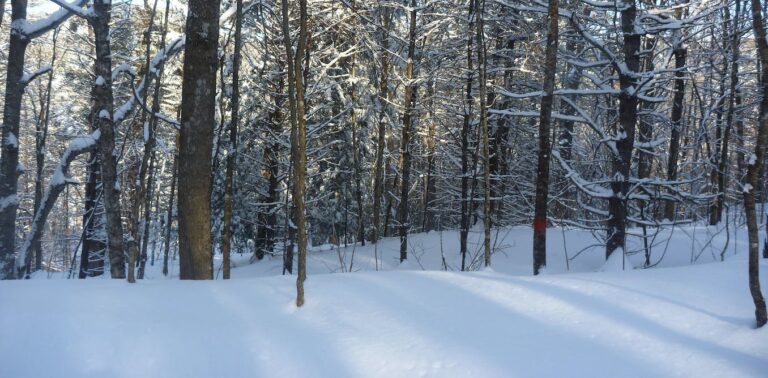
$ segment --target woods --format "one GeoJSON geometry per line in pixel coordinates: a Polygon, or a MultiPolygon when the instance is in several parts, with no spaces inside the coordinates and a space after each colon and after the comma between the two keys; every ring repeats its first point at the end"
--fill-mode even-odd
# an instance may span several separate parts
{"type": "MultiPolygon", "coordinates": [[[[238,262],[256,265],[279,258],[282,275],[296,275],[296,307],[313,297],[304,287],[313,250],[336,250],[340,272],[355,272],[357,248],[368,247],[375,270],[386,263],[379,247],[390,238],[399,242],[398,265],[419,266],[427,248],[413,235],[456,231],[456,248],[439,249],[442,270],[473,271],[493,267],[495,259],[510,253],[530,256],[529,273],[546,276],[553,250],[564,250],[567,269],[578,255],[600,249],[600,259],[624,267],[632,256],[642,256],[644,270],[661,264],[676,229],[695,226],[707,230],[706,247],[725,232],[727,240],[718,259],[730,248],[748,256],[747,278],[758,328],[766,323],[766,306],[760,287],[760,235],[766,219],[765,149],[768,144],[768,52],[763,6],[759,0],[679,1],[486,0],[190,1],[10,0],[0,26],[6,48],[0,54],[0,67],[5,70],[0,175],[0,278],[11,280],[54,271],[83,279],[103,275],[135,283],[158,263],[163,275],[196,280],[227,279],[238,262]],[[595,241],[576,254],[550,242],[553,233],[586,232],[595,241]],[[533,250],[520,251],[503,244],[505,234],[527,226],[533,250]],[[749,245],[744,249],[734,235],[746,227],[749,245]]],[[[704,248],[691,245],[691,265],[704,248]]]]}

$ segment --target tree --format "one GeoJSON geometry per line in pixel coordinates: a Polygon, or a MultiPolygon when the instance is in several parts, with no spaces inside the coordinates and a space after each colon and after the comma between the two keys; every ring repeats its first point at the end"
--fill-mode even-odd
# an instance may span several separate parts
{"type": "Polygon", "coordinates": [[[243,9],[242,0],[236,0],[236,13],[234,47],[232,88],[232,105],[229,135],[229,152],[227,156],[224,202],[224,213],[222,247],[223,263],[223,279],[230,279],[230,255],[232,232],[232,208],[234,185],[234,173],[237,154],[237,137],[239,118],[239,99],[240,95],[239,80],[239,75],[241,56],[241,44],[243,9]]]}
{"type": "Polygon", "coordinates": [[[30,81],[45,72],[37,71],[31,75],[25,73],[24,61],[27,47],[32,40],[54,29],[73,14],[70,9],[76,9],[85,4],[88,0],[78,0],[71,4],[67,2],[65,7],[46,18],[32,22],[27,22],[27,0],[11,0],[11,28],[6,75],[6,84],[3,108],[2,151],[0,158],[0,279],[9,279],[15,277],[14,262],[16,231],[16,214],[19,204],[18,193],[18,179],[25,169],[19,164],[19,135],[22,98],[25,88],[30,81]]]}
{"type": "Polygon", "coordinates": [[[213,279],[211,221],[211,184],[213,129],[215,124],[215,93],[218,61],[219,10],[220,0],[191,0],[188,5],[188,10],[185,30],[186,38],[183,74],[179,148],[178,181],[179,190],[178,195],[180,279],[213,279]]]}
{"type": "Polygon", "coordinates": [[[765,150],[768,143],[768,42],[763,17],[763,10],[759,0],[751,0],[752,20],[758,55],[761,67],[760,78],[760,86],[762,91],[759,109],[759,119],[754,150],[754,154],[749,158],[746,181],[743,191],[749,242],[748,250],[749,256],[749,287],[755,306],[756,324],[758,328],[764,326],[768,320],[768,315],[766,311],[766,304],[760,288],[759,275],[759,242],[755,193],[758,187],[760,172],[765,156],[765,150]]]}
{"type": "Polygon", "coordinates": [[[539,140],[538,163],[536,183],[535,213],[533,227],[533,269],[534,275],[540,274],[541,269],[546,268],[546,236],[549,186],[550,132],[551,115],[554,99],[554,86],[557,61],[559,9],[559,0],[549,0],[547,18],[548,22],[546,51],[545,56],[543,95],[541,99],[539,126],[539,140]]]}
{"type": "Polygon", "coordinates": [[[407,238],[409,223],[409,206],[408,202],[410,186],[411,154],[411,146],[410,142],[417,92],[417,85],[414,76],[415,45],[416,39],[416,0],[411,0],[409,12],[409,23],[408,52],[405,70],[405,89],[402,132],[401,139],[401,186],[400,201],[398,215],[398,226],[400,241],[400,262],[407,260],[407,238]]]}
{"type": "Polygon", "coordinates": [[[307,27],[308,17],[306,0],[299,0],[299,32],[297,46],[294,54],[289,29],[289,11],[288,0],[282,0],[282,28],[284,44],[287,58],[288,72],[290,112],[292,130],[291,135],[291,160],[293,167],[293,197],[295,228],[298,250],[297,294],[296,303],[297,307],[301,307],[305,303],[304,292],[304,282],[306,278],[306,257],[307,243],[305,209],[306,141],[305,96],[304,92],[305,76],[304,60],[307,47],[307,27]]]}
{"type": "Polygon", "coordinates": [[[386,183],[384,176],[384,152],[386,145],[386,118],[387,106],[390,100],[389,83],[390,66],[389,37],[392,19],[392,10],[380,1],[379,6],[378,14],[382,24],[378,33],[380,47],[379,54],[380,66],[378,70],[379,81],[378,92],[374,106],[378,112],[377,119],[377,138],[374,171],[373,216],[372,222],[373,226],[371,242],[376,243],[380,237],[381,231],[380,212],[382,197],[386,183]]]}

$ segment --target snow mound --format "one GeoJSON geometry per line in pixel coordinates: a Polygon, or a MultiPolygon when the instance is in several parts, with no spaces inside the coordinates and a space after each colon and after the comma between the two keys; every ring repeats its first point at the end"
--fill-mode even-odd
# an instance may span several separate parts
{"type": "Polygon", "coordinates": [[[631,270],[635,268],[633,266],[628,256],[624,253],[623,249],[618,249],[613,252],[605,262],[603,266],[598,270],[601,272],[618,272],[626,270],[631,270]]]}
{"type": "MultiPolygon", "coordinates": [[[[404,271],[309,275],[306,288],[307,304],[298,310],[293,304],[296,277],[287,276],[200,282],[169,280],[148,280],[133,284],[110,280],[33,280],[0,282],[0,377],[494,377],[764,377],[768,368],[768,329],[754,330],[753,307],[746,286],[746,261],[734,260],[721,263],[677,268],[629,271],[621,274],[587,273],[518,277],[487,271],[472,273],[421,271],[404,271]]],[[[761,271],[768,271],[768,264],[762,263],[761,271]]]]}

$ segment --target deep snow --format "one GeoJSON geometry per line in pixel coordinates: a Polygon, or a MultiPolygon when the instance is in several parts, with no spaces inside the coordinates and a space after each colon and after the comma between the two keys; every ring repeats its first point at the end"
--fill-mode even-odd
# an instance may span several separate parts
{"type": "MultiPolygon", "coordinates": [[[[569,263],[571,274],[556,274],[565,270],[564,244],[572,253],[595,242],[580,231],[550,232],[550,262],[546,276],[530,277],[530,229],[505,229],[506,238],[499,242],[492,269],[468,273],[436,271],[442,266],[439,232],[412,236],[412,250],[417,254],[403,267],[394,260],[396,239],[381,241],[376,253],[384,255],[374,273],[373,248],[356,246],[353,269],[368,271],[342,274],[319,274],[341,270],[338,253],[344,255],[347,271],[353,247],[311,252],[306,306],[294,308],[295,277],[279,275],[279,257],[248,265],[246,256],[238,257],[232,281],[194,282],[160,278],[156,266],[147,273],[153,278],[133,284],[105,279],[85,280],[43,279],[0,283],[0,377],[541,377],[764,377],[768,375],[768,329],[753,330],[753,308],[747,287],[744,235],[738,234],[735,257],[729,248],[725,262],[717,262],[724,238],[719,234],[711,244],[697,236],[693,256],[703,252],[694,265],[690,266],[692,229],[677,229],[670,243],[656,247],[654,263],[666,245],[667,253],[660,265],[679,267],[597,272],[603,268],[601,249],[588,250],[569,263]]],[[[444,255],[450,270],[456,267],[455,232],[442,233],[444,255]]],[[[762,285],[768,288],[768,264],[761,262],[762,285]]],[[[628,256],[632,265],[643,265],[641,253],[628,256]]]]}

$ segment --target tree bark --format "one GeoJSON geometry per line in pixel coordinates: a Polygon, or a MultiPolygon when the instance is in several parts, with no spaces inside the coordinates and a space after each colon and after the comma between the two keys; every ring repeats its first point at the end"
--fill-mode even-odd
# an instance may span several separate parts
{"type": "Polygon", "coordinates": [[[765,300],[760,289],[759,274],[759,242],[755,192],[758,188],[760,171],[768,142],[768,42],[763,18],[762,7],[759,0],[751,0],[752,21],[761,71],[760,84],[762,93],[759,110],[760,114],[754,155],[750,159],[747,169],[747,182],[744,189],[744,200],[747,222],[749,245],[749,260],[748,267],[750,292],[755,306],[756,325],[758,328],[764,326],[768,320],[765,300]]]}
{"type": "Polygon", "coordinates": [[[296,285],[297,289],[296,306],[300,307],[305,303],[304,282],[306,278],[306,255],[307,243],[305,213],[305,199],[306,147],[306,129],[304,91],[305,74],[303,60],[307,45],[307,24],[308,20],[306,0],[299,0],[299,34],[296,50],[294,54],[290,37],[289,24],[289,7],[288,0],[282,0],[282,30],[288,65],[289,98],[291,118],[291,138],[293,174],[293,209],[298,249],[298,268],[296,285]]]}
{"type": "MultiPolygon", "coordinates": [[[[34,201],[34,209],[39,209],[43,195],[43,171],[45,163],[46,140],[50,121],[50,108],[53,79],[53,68],[56,61],[58,29],[53,33],[52,44],[52,54],[50,64],[51,70],[48,75],[48,80],[46,86],[46,91],[42,114],[42,119],[36,131],[36,175],[34,201]]],[[[36,240],[33,245],[33,248],[35,260],[34,271],[38,271],[42,269],[42,246],[40,240],[36,240]]]]}
{"type": "Polygon", "coordinates": [[[470,0],[468,11],[468,26],[466,56],[467,64],[466,73],[465,96],[463,120],[461,134],[461,167],[460,230],[460,244],[461,266],[463,272],[466,268],[467,246],[467,241],[469,229],[471,205],[469,195],[469,157],[469,137],[471,133],[472,103],[474,102],[472,94],[473,58],[473,45],[474,39],[472,35],[475,20],[476,0],[470,0]]]}
{"type": "MultiPolygon", "coordinates": [[[[12,27],[11,31],[6,70],[5,100],[3,110],[2,147],[2,155],[0,159],[0,279],[10,279],[15,278],[14,265],[16,214],[18,203],[17,193],[18,189],[18,179],[23,169],[19,164],[19,146],[18,141],[22,98],[25,86],[21,79],[23,74],[26,49],[30,40],[22,31],[12,27]]],[[[12,22],[22,25],[26,17],[27,0],[12,0],[11,4],[12,10],[11,18],[12,22]]]]}
{"type": "MultiPolygon", "coordinates": [[[[262,175],[267,181],[267,194],[264,200],[268,205],[266,210],[259,213],[259,224],[255,246],[255,258],[260,261],[268,253],[273,253],[277,226],[277,214],[280,199],[279,188],[279,161],[278,156],[281,145],[277,138],[281,134],[284,115],[282,110],[285,100],[285,75],[281,74],[277,80],[273,92],[274,109],[269,115],[269,130],[271,135],[264,144],[263,159],[265,166],[262,171],[262,175]]],[[[281,60],[278,64],[278,72],[283,72],[285,65],[281,60]]],[[[290,216],[287,211],[286,217],[290,216]]]]}
{"type": "Polygon", "coordinates": [[[490,160],[490,147],[487,108],[487,76],[486,57],[487,53],[484,41],[484,16],[485,0],[475,0],[477,8],[476,36],[477,40],[479,95],[480,102],[479,106],[480,120],[480,131],[482,135],[483,143],[484,190],[483,216],[484,232],[484,267],[490,267],[491,263],[491,247],[490,243],[491,235],[491,182],[490,175],[491,171],[490,160]]]}
{"type": "Polygon", "coordinates": [[[213,131],[215,123],[215,95],[218,54],[219,12],[220,0],[190,0],[186,24],[186,38],[183,74],[178,176],[179,194],[178,199],[180,279],[213,279],[212,257],[211,214],[210,208],[213,131]]]}
{"type": "Polygon", "coordinates": [[[408,53],[405,70],[405,78],[406,84],[404,98],[403,125],[401,140],[401,188],[398,216],[398,226],[400,241],[400,261],[401,263],[407,259],[407,234],[409,226],[409,208],[408,204],[410,184],[411,154],[410,147],[410,142],[414,108],[415,108],[417,87],[414,78],[415,41],[416,37],[416,0],[411,0],[409,22],[408,53]]]}
{"type": "Polygon", "coordinates": [[[390,68],[389,59],[389,33],[391,25],[392,12],[390,8],[380,3],[380,7],[383,9],[381,17],[382,21],[382,27],[380,33],[380,40],[381,48],[379,53],[381,64],[379,75],[379,84],[377,101],[378,115],[376,152],[374,174],[373,212],[372,231],[371,242],[376,243],[380,237],[381,231],[380,212],[382,197],[386,183],[384,176],[385,169],[384,164],[384,152],[386,144],[386,124],[385,122],[389,97],[389,72],[390,68]]]}
{"type": "Polygon", "coordinates": [[[635,74],[639,72],[640,57],[639,57],[641,37],[635,26],[637,9],[635,0],[625,0],[621,14],[621,27],[623,35],[623,54],[626,70],[619,73],[619,81],[621,92],[619,96],[619,121],[615,135],[616,152],[612,154],[612,176],[611,187],[613,194],[609,199],[609,218],[607,223],[606,260],[616,249],[624,253],[627,215],[627,195],[629,188],[629,179],[637,118],[638,96],[633,91],[638,81],[635,74]]]}
{"type": "Polygon", "coordinates": [[[93,8],[94,14],[89,20],[94,32],[96,57],[95,70],[97,79],[93,89],[94,101],[93,114],[94,124],[101,134],[98,143],[98,149],[101,162],[101,172],[104,207],[106,215],[107,245],[107,252],[109,256],[111,277],[119,279],[126,278],[125,256],[123,250],[123,232],[121,216],[120,191],[118,184],[117,167],[117,158],[114,153],[115,147],[115,136],[113,118],[112,68],[112,58],[109,26],[111,15],[111,3],[104,1],[95,1],[93,8]]]}
{"type": "MultiPolygon", "coordinates": [[[[675,58],[675,70],[674,92],[671,119],[672,127],[670,135],[670,141],[668,153],[667,176],[668,181],[673,182],[677,180],[678,160],[680,152],[680,137],[683,126],[682,117],[683,113],[685,89],[685,75],[684,68],[686,67],[687,49],[683,41],[683,35],[681,31],[674,31],[675,43],[673,46],[673,54],[675,58]]],[[[676,204],[674,200],[666,200],[664,208],[664,218],[668,220],[674,220],[676,204]]],[[[676,18],[680,19],[682,16],[682,8],[678,8],[675,12],[676,18]]]]}
{"type": "Polygon", "coordinates": [[[166,220],[165,239],[163,257],[163,265],[162,272],[164,276],[168,276],[168,269],[169,253],[171,241],[171,233],[173,218],[174,199],[177,179],[178,161],[178,157],[177,153],[173,153],[173,162],[171,176],[171,185],[169,198],[167,207],[166,220]]]}
{"type": "Polygon", "coordinates": [[[237,139],[239,116],[239,76],[240,62],[243,7],[242,0],[236,0],[236,13],[234,45],[233,69],[232,78],[231,114],[229,136],[229,152],[227,156],[227,161],[225,177],[223,229],[222,246],[222,271],[223,279],[230,279],[230,255],[232,232],[232,224],[234,181],[234,172],[236,167],[237,149],[237,139]]]}
{"type": "Polygon", "coordinates": [[[559,31],[558,25],[559,21],[559,0],[549,0],[548,9],[548,18],[547,41],[545,56],[543,94],[540,107],[539,128],[539,146],[536,185],[535,212],[533,226],[533,269],[534,275],[538,275],[546,266],[546,237],[549,183],[550,159],[550,137],[551,116],[554,99],[554,92],[555,76],[557,65],[557,54],[559,31]]]}

